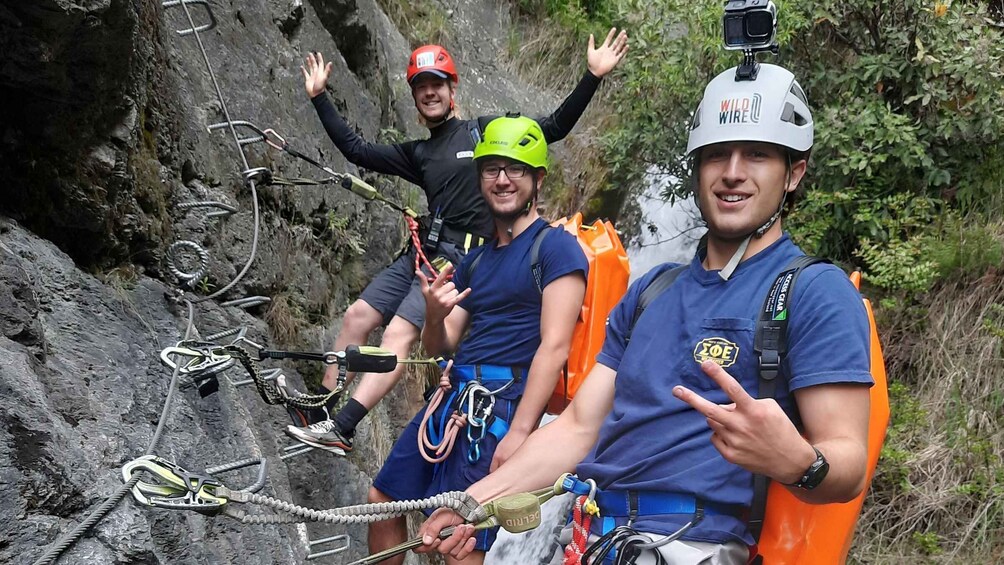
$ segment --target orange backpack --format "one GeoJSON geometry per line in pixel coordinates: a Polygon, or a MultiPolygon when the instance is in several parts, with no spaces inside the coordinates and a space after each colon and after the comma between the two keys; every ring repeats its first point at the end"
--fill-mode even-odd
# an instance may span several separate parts
{"type": "MultiPolygon", "coordinates": [[[[823,565],[841,564],[846,561],[853,537],[854,530],[867,491],[867,487],[853,500],[846,503],[815,505],[802,502],[781,485],[770,484],[764,523],[757,551],[767,565],[790,565],[807,563],[823,565]]],[[[871,484],[885,437],[890,414],[887,378],[881,346],[870,301],[863,298],[869,321],[871,340],[870,350],[871,372],[875,383],[870,390],[870,417],[869,421],[866,486],[871,484]]],[[[860,273],[856,272],[849,275],[855,287],[860,287],[860,273]]]]}
{"type": "MultiPolygon", "coordinates": [[[[561,375],[547,407],[549,413],[560,414],[571,400],[595,363],[596,356],[600,352],[605,336],[607,315],[626,293],[630,272],[629,261],[625,250],[611,222],[596,220],[590,225],[583,225],[582,213],[577,213],[570,218],[563,218],[551,224],[555,227],[561,226],[576,237],[589,263],[589,268],[586,291],[581,312],[573,332],[571,347],[565,370],[561,375]]],[[[535,255],[530,261],[536,262],[535,255]]]]}

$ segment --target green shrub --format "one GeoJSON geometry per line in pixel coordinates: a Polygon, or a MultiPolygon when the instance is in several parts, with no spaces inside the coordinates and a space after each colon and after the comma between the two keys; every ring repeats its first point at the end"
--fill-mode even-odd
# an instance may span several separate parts
{"type": "MultiPolygon", "coordinates": [[[[778,2],[780,55],[777,62],[793,70],[808,94],[817,125],[814,152],[807,185],[810,195],[786,224],[807,251],[861,266],[872,283],[892,291],[925,289],[935,278],[973,271],[994,261],[1000,246],[986,245],[990,230],[959,230],[959,224],[937,220],[952,211],[956,218],[999,218],[1004,166],[1004,112],[998,111],[1004,83],[1004,39],[1000,28],[993,24],[983,3],[934,4],[919,0],[877,3],[872,0],[825,0],[817,2],[778,2]],[[924,247],[933,241],[954,240],[960,246],[942,245],[932,257],[924,247]]],[[[618,127],[605,136],[614,182],[641,191],[652,166],[680,180],[667,190],[678,197],[686,192],[687,169],[684,155],[690,117],[708,80],[740,59],[720,46],[720,0],[647,2],[640,0],[617,1],[619,18],[631,22],[632,50],[615,102],[619,110],[618,127]]]]}

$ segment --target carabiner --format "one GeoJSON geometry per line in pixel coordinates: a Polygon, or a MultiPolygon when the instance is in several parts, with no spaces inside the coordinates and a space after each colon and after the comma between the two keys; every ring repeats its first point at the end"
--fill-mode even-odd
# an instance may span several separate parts
{"type": "Polygon", "coordinates": [[[285,151],[288,147],[288,142],[274,130],[270,128],[263,130],[262,134],[265,142],[269,145],[279,150],[285,151]],[[274,143],[270,137],[277,139],[280,144],[274,143]]]}
{"type": "Polygon", "coordinates": [[[227,498],[217,495],[217,491],[223,489],[223,485],[212,476],[190,472],[174,463],[153,455],[145,455],[125,464],[122,469],[123,481],[128,483],[136,472],[143,471],[151,473],[160,482],[156,483],[137,481],[131,492],[137,501],[145,505],[173,509],[193,510],[206,514],[216,514],[229,502],[227,498]]]}

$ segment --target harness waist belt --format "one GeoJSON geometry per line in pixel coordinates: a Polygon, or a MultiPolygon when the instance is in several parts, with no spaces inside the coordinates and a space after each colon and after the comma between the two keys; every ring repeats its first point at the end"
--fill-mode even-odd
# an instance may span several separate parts
{"type": "Polygon", "coordinates": [[[451,370],[451,376],[455,378],[458,384],[462,384],[471,381],[489,382],[496,381],[501,381],[506,382],[511,380],[517,382],[525,381],[528,373],[528,369],[523,367],[515,367],[494,365],[478,364],[466,364],[464,365],[454,365],[451,370]]]}
{"type": "MultiPolygon", "coordinates": [[[[698,499],[690,494],[654,491],[631,491],[597,490],[594,496],[601,513],[605,517],[623,517],[668,514],[694,514],[697,509],[698,499]]],[[[743,517],[747,511],[746,507],[739,505],[724,505],[702,501],[702,507],[705,515],[726,515],[736,517],[743,517]]],[[[570,474],[565,479],[562,486],[566,491],[579,495],[589,495],[591,485],[570,474]]]]}
{"type": "MultiPolygon", "coordinates": [[[[597,491],[595,500],[599,507],[602,517],[617,517],[642,516],[668,514],[695,514],[698,507],[698,499],[691,494],[651,491],[597,491]],[[632,497],[636,502],[636,508],[632,511],[632,497]]],[[[700,501],[705,515],[724,515],[738,517],[745,513],[746,508],[740,505],[725,505],[713,503],[706,501],[700,501]]]]}

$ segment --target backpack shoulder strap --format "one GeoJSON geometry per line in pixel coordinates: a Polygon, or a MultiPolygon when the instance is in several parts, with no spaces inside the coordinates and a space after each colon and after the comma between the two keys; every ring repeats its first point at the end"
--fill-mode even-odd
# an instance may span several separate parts
{"type": "Polygon", "coordinates": [[[542,268],[539,257],[539,251],[544,239],[552,228],[548,226],[536,235],[531,248],[531,253],[530,257],[531,269],[532,274],[539,293],[542,294],[543,290],[542,285],[542,268]]]}
{"type": "MultiPolygon", "coordinates": [[[[789,315],[789,302],[795,282],[802,271],[811,265],[828,261],[812,256],[802,255],[789,262],[775,280],[763,303],[756,324],[754,336],[754,350],[758,356],[758,399],[775,397],[776,388],[776,378],[779,372],[781,360],[787,351],[788,340],[787,331],[789,315]]],[[[755,540],[759,541],[765,515],[769,478],[763,475],[754,474],[753,479],[753,496],[748,524],[749,529],[755,540]]]]}
{"type": "Polygon", "coordinates": [[[465,270],[466,280],[469,287],[476,268],[483,257],[485,251],[482,249],[479,251],[477,250],[486,246],[482,245],[477,248],[473,249],[469,252],[469,255],[477,252],[477,256],[470,262],[465,270]]]}
{"type": "Polygon", "coordinates": [[[669,288],[682,273],[688,268],[688,264],[684,264],[664,271],[655,277],[642,291],[635,309],[633,317],[628,329],[625,338],[626,342],[630,341],[631,335],[637,322],[648,305],[669,288]]]}
{"type": "Polygon", "coordinates": [[[469,133],[475,146],[482,141],[482,134],[485,128],[495,117],[484,116],[469,120],[468,125],[469,133]]]}

